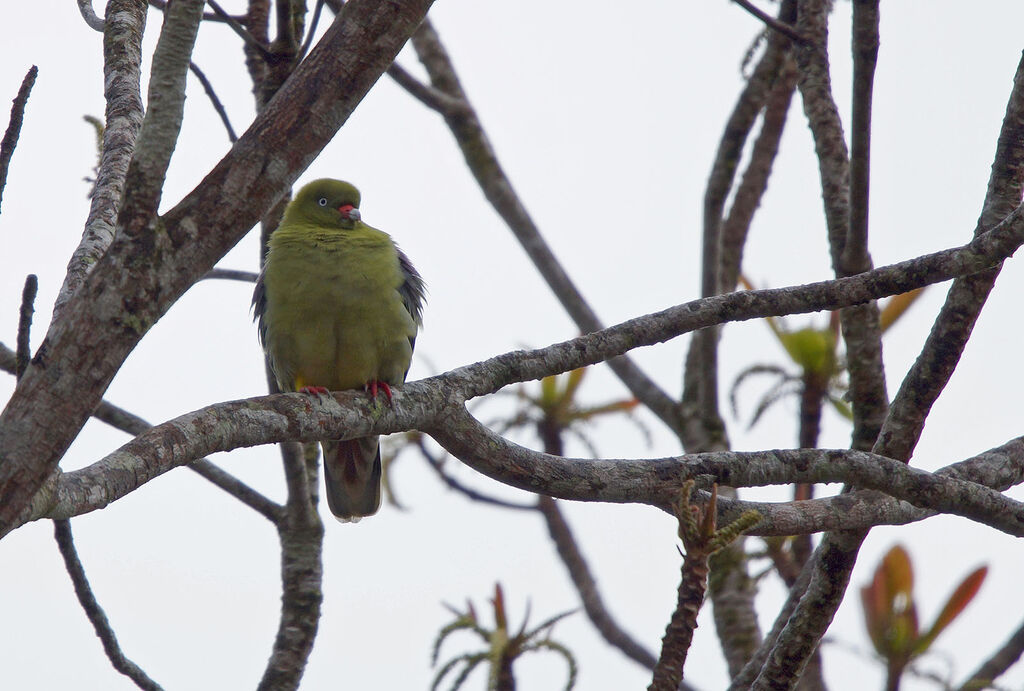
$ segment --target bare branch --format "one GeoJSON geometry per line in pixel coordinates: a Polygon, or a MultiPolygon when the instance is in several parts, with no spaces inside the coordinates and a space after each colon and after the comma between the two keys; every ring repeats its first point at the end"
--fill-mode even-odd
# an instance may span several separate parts
{"type": "Polygon", "coordinates": [[[750,160],[735,194],[727,216],[722,220],[721,235],[721,289],[725,291],[734,289],[738,282],[746,239],[755,213],[766,190],[783,132],[796,83],[797,71],[792,56],[788,55],[767,98],[763,112],[761,129],[753,145],[750,160]]]}
{"type": "MultiPolygon", "coordinates": [[[[314,462],[309,468],[305,461],[303,447],[297,444],[282,444],[289,495],[285,508],[283,520],[277,525],[281,550],[282,600],[278,631],[265,672],[257,688],[261,691],[298,688],[318,630],[322,601],[322,552],[324,527],[312,499],[318,483],[314,462]]],[[[316,446],[307,445],[315,460],[316,446]]]]}
{"type": "MultiPolygon", "coordinates": [[[[445,119],[463,153],[466,162],[488,200],[510,228],[556,297],[583,333],[599,330],[603,325],[556,258],[523,204],[502,167],[491,144],[462,87],[449,56],[430,22],[424,20],[412,38],[413,46],[429,75],[434,88],[465,104],[456,112],[445,113],[445,119]]],[[[653,380],[648,377],[629,359],[615,359],[608,363],[630,391],[671,429],[678,434],[681,427],[679,407],[653,380]]]]}
{"type": "MultiPolygon", "coordinates": [[[[213,12],[204,12],[202,17],[203,21],[221,22],[226,23],[225,17],[213,12]]],[[[166,11],[168,3],[164,0],[148,0],[148,5],[161,11],[166,11]]]]}
{"type": "Polygon", "coordinates": [[[433,87],[421,82],[396,62],[389,67],[387,73],[393,80],[424,105],[444,116],[452,116],[465,115],[469,104],[463,99],[451,96],[433,87]]]}
{"type": "Polygon", "coordinates": [[[422,456],[447,486],[473,501],[508,509],[532,511],[536,509],[535,505],[516,503],[487,495],[464,485],[453,477],[443,471],[441,459],[438,459],[427,447],[421,434],[416,444],[422,456]]]}
{"type": "MultiPolygon", "coordinates": [[[[278,522],[282,507],[243,483],[238,479],[206,459],[201,458],[192,462],[188,467],[212,483],[230,494],[274,523],[278,522]]],[[[103,399],[92,414],[95,418],[111,426],[134,436],[151,429],[152,425],[143,419],[103,399]]],[[[16,354],[0,342],[0,370],[15,374],[16,354]]],[[[76,515],[80,512],[72,508],[63,512],[68,515],[76,515]]]]}
{"type": "MultiPolygon", "coordinates": [[[[169,5],[164,14],[164,22],[154,54],[149,84],[147,108],[126,177],[125,193],[118,217],[118,228],[130,238],[138,238],[144,235],[154,236],[157,230],[153,225],[161,197],[165,177],[180,131],[183,118],[186,79],[205,0],[178,0],[169,5]]],[[[160,247],[162,238],[156,236],[146,240],[160,247]]]]}
{"type": "Polygon", "coordinates": [[[873,82],[879,46],[879,0],[856,0],[853,4],[853,53],[854,63],[851,129],[850,188],[850,220],[839,263],[843,275],[851,275],[871,268],[871,260],[868,251],[868,222],[873,82]]]}
{"type": "Polygon", "coordinates": [[[189,69],[200,82],[211,103],[221,120],[227,132],[228,138],[232,144],[237,141],[237,136],[232,126],[226,111],[213,88],[212,84],[203,72],[194,62],[189,61],[189,69]]]}
{"type": "Polygon", "coordinates": [[[1018,661],[1024,653],[1024,624],[1022,624],[1011,636],[1002,647],[987,660],[961,685],[959,691],[979,691],[992,687],[993,682],[1018,661]]]}
{"type": "Polygon", "coordinates": [[[201,280],[216,279],[221,279],[232,280],[250,283],[255,283],[259,274],[255,272],[229,269],[213,268],[203,276],[201,280]]]}
{"type": "Polygon", "coordinates": [[[774,31],[778,32],[790,39],[797,42],[802,42],[806,41],[805,37],[794,27],[790,24],[779,20],[764,12],[747,0],[731,0],[736,4],[758,19],[768,27],[774,31]]]}
{"type": "Polygon", "coordinates": [[[146,19],[146,3],[129,0],[114,0],[108,4],[104,35],[104,94],[106,109],[101,157],[91,197],[91,204],[82,239],[70,260],[65,278],[54,305],[51,327],[56,323],[65,306],[106,251],[114,237],[116,216],[123,192],[125,177],[143,117],[143,106],[140,90],[141,42],[146,19]]]}
{"type": "Polygon", "coordinates": [[[29,274],[26,279],[22,295],[16,341],[16,363],[15,376],[20,379],[29,365],[31,356],[30,341],[30,333],[34,308],[34,303],[38,288],[38,280],[35,274],[29,274]]]}
{"type": "Polygon", "coordinates": [[[271,54],[267,47],[259,40],[244,26],[240,22],[227,12],[214,0],[206,0],[206,3],[213,9],[216,16],[230,27],[238,36],[242,38],[246,45],[254,49],[265,57],[271,57],[271,54]]]}
{"type": "Polygon", "coordinates": [[[483,474],[511,486],[564,499],[624,503],[646,503],[669,511],[684,481],[709,474],[719,483],[739,488],[800,482],[813,483],[844,482],[881,492],[923,508],[966,517],[1012,535],[1024,537],[1024,504],[979,484],[933,474],[878,455],[858,451],[782,450],[759,452],[718,452],[652,460],[625,460],[566,459],[526,449],[489,431],[464,410],[447,409],[442,425],[432,425],[424,430],[458,458],[483,474]]]}
{"type": "Polygon", "coordinates": [[[13,102],[8,126],[0,143],[0,203],[2,203],[3,194],[6,184],[10,162],[19,138],[24,116],[25,107],[38,73],[38,69],[34,64],[26,74],[13,102]]]}
{"type": "Polygon", "coordinates": [[[307,31],[307,36],[296,59],[300,60],[307,54],[312,44],[326,0],[317,0],[312,20],[307,31]]]}
{"type": "Polygon", "coordinates": [[[103,646],[105,652],[116,670],[131,679],[138,687],[147,691],[162,691],[161,687],[133,662],[126,658],[117,641],[116,636],[103,610],[96,600],[74,545],[69,520],[54,520],[55,537],[78,599],[103,646]]]}
{"type": "MultiPolygon", "coordinates": [[[[746,140],[750,133],[789,52],[790,41],[782,35],[774,34],[769,37],[767,49],[741,93],[728,119],[717,150],[705,191],[703,205],[701,295],[707,297],[721,292],[722,243],[721,230],[724,208],[746,140]]],[[[718,378],[717,353],[719,336],[717,329],[707,329],[695,334],[691,348],[692,354],[687,361],[687,383],[691,386],[684,398],[694,404],[696,412],[706,425],[716,429],[723,428],[718,409],[718,378]]],[[[780,5],[780,17],[791,17],[796,6],[794,0],[788,0],[780,5]]],[[[732,290],[735,284],[724,287],[732,290]]]]}
{"type": "Polygon", "coordinates": [[[105,28],[105,24],[104,19],[98,16],[95,12],[92,5],[92,0],[77,0],[78,7],[84,20],[89,27],[98,32],[104,32],[105,28]]]}
{"type": "Polygon", "coordinates": [[[621,651],[628,657],[649,670],[653,670],[657,662],[656,657],[619,626],[609,612],[603,601],[596,582],[566,520],[554,499],[540,494],[538,498],[537,508],[544,518],[550,535],[561,558],[580,597],[586,613],[597,630],[608,643],[621,651]]]}

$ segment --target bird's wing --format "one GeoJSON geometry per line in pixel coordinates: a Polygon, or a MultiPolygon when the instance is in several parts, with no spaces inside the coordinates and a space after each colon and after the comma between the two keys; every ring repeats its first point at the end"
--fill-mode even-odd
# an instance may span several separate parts
{"type": "Polygon", "coordinates": [[[251,303],[251,307],[254,312],[254,320],[256,320],[258,325],[258,334],[261,345],[265,348],[267,343],[266,337],[267,333],[267,325],[265,319],[266,301],[266,294],[264,278],[265,270],[261,270],[257,278],[251,303]]]}
{"type": "Polygon", "coordinates": [[[426,289],[425,283],[404,252],[396,247],[400,267],[404,280],[398,290],[405,308],[418,326],[422,324],[422,314],[426,289]]]}

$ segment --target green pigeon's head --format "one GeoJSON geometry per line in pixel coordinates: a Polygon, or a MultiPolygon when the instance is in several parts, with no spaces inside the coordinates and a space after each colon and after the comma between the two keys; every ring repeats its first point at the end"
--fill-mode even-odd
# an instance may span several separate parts
{"type": "Polygon", "coordinates": [[[353,185],[347,182],[331,179],[318,179],[304,186],[286,208],[284,221],[306,223],[334,228],[352,229],[360,219],[358,207],[360,203],[360,193],[353,185]]]}

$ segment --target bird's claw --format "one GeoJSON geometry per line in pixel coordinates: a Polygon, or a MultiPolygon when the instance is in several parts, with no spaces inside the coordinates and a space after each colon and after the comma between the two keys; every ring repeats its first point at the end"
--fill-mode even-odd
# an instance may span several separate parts
{"type": "Polygon", "coordinates": [[[329,396],[330,394],[329,390],[325,387],[319,386],[304,386],[299,389],[299,392],[310,395],[314,395],[318,398],[322,396],[329,396]]]}
{"type": "Polygon", "coordinates": [[[364,388],[370,395],[376,401],[379,391],[382,391],[387,399],[389,404],[391,404],[393,400],[392,392],[387,382],[376,380],[372,380],[365,385],[364,388]]]}

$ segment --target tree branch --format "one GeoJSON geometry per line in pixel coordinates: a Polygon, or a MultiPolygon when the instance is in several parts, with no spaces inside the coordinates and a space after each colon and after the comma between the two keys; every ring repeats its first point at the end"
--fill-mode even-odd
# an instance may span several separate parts
{"type": "Polygon", "coordinates": [[[794,60],[789,53],[768,95],[763,112],[761,129],[753,145],[749,162],[734,196],[728,215],[722,221],[721,287],[723,291],[733,290],[738,283],[746,239],[756,211],[766,190],[778,150],[796,84],[797,72],[794,60]]]}
{"type": "Polygon", "coordinates": [[[200,68],[194,62],[189,61],[189,69],[200,82],[207,96],[222,122],[226,130],[229,139],[232,144],[237,141],[237,136],[231,124],[230,120],[224,107],[217,95],[212,84],[200,68]]]}
{"type": "MultiPolygon", "coordinates": [[[[506,223],[554,294],[583,333],[600,330],[602,324],[552,252],[507,177],[485,132],[461,85],[453,65],[432,24],[428,20],[423,22],[411,39],[419,58],[429,74],[433,87],[462,104],[457,110],[442,112],[448,126],[459,145],[468,166],[489,202],[506,223]]],[[[630,360],[625,358],[609,361],[609,365],[633,394],[671,429],[678,434],[681,427],[679,408],[675,402],[630,360]]]]}
{"type": "Polygon", "coordinates": [[[22,294],[22,298],[19,313],[19,320],[16,339],[16,355],[15,376],[20,379],[28,367],[31,358],[30,339],[30,333],[34,308],[34,303],[38,288],[38,280],[35,274],[29,274],[26,279],[22,294]]]}
{"type": "MultiPolygon", "coordinates": [[[[765,52],[741,93],[726,124],[707,183],[703,203],[701,296],[706,297],[720,293],[722,260],[721,231],[724,207],[746,142],[788,55],[790,43],[783,35],[771,34],[765,52]]],[[[698,415],[714,428],[722,427],[718,407],[717,329],[705,329],[695,335],[691,348],[695,350],[694,367],[690,367],[693,381],[697,388],[687,397],[694,401],[698,415]]],[[[780,5],[780,17],[791,16],[795,3],[790,0],[780,5]]],[[[725,287],[731,291],[735,284],[725,287]]]]}
{"type": "Polygon", "coordinates": [[[8,126],[0,143],[0,203],[2,203],[3,194],[6,184],[10,162],[19,138],[27,102],[38,73],[38,69],[34,64],[28,71],[24,77],[18,92],[13,102],[8,126]]]}
{"type": "Polygon", "coordinates": [[[255,283],[258,277],[258,273],[249,271],[217,268],[213,268],[204,275],[200,280],[215,279],[221,279],[232,280],[250,283],[255,283]]]}
{"type": "MultiPolygon", "coordinates": [[[[259,691],[273,691],[298,688],[317,634],[323,597],[322,588],[322,549],[324,528],[312,496],[318,486],[318,479],[315,471],[316,465],[312,463],[313,477],[307,477],[307,467],[302,446],[292,443],[281,445],[289,493],[282,520],[278,524],[281,558],[282,598],[278,631],[266,669],[258,687],[259,691]]],[[[316,445],[307,445],[315,457],[316,445]]]]}
{"type": "Polygon", "coordinates": [[[759,9],[748,0],[731,0],[763,23],[769,28],[777,32],[798,43],[806,41],[806,38],[794,27],[790,24],[775,18],[759,9]]]}
{"type": "Polygon", "coordinates": [[[631,659],[649,670],[653,670],[658,659],[618,625],[608,611],[602,599],[595,580],[584,557],[579,548],[568,524],[554,499],[544,495],[539,495],[537,505],[537,509],[543,517],[555,547],[569,574],[571,580],[580,596],[585,612],[597,630],[606,641],[631,659]]]}
{"type": "Polygon", "coordinates": [[[226,24],[250,47],[254,49],[266,58],[272,57],[267,47],[236,19],[228,13],[214,0],[206,0],[207,4],[213,9],[215,16],[226,24]]]}
{"type": "Polygon", "coordinates": [[[89,27],[98,32],[104,32],[105,28],[105,24],[104,19],[98,16],[95,12],[92,6],[92,0],[76,0],[83,19],[89,27]]]}
{"type": "Polygon", "coordinates": [[[118,218],[118,228],[130,238],[137,239],[147,234],[145,242],[151,245],[155,244],[160,252],[163,238],[153,235],[158,231],[153,225],[161,198],[165,176],[179,135],[183,117],[186,79],[205,0],[176,0],[164,11],[164,22],[154,54],[149,84],[147,108],[126,177],[125,192],[118,218]]]}
{"type": "Polygon", "coordinates": [[[125,656],[118,643],[114,632],[103,610],[95,598],[74,544],[69,520],[54,520],[55,537],[66,568],[72,581],[76,595],[103,646],[105,652],[115,669],[132,680],[138,687],[147,691],[163,691],[161,687],[133,662],[125,656]]]}
{"type": "Polygon", "coordinates": [[[984,689],[991,688],[994,681],[1018,661],[1024,653],[1024,624],[1022,624],[1011,636],[1002,647],[987,660],[960,686],[959,691],[980,691],[984,689]]]}
{"type": "Polygon", "coordinates": [[[418,439],[415,444],[422,456],[447,486],[473,501],[506,509],[521,511],[532,511],[536,509],[535,505],[508,501],[484,494],[464,485],[453,477],[444,472],[442,465],[442,460],[436,457],[427,448],[422,435],[417,435],[418,439]]]}
{"type": "Polygon", "coordinates": [[[91,194],[91,204],[82,239],[69,261],[66,276],[55,301],[50,329],[56,323],[67,304],[113,241],[117,211],[121,201],[126,175],[143,117],[143,106],[140,89],[141,69],[141,44],[147,13],[146,3],[138,0],[112,0],[108,5],[105,23],[103,28],[105,121],[99,167],[91,194]]]}
{"type": "MultiPolygon", "coordinates": [[[[200,457],[187,467],[262,515],[275,524],[279,521],[282,507],[250,487],[237,478],[206,459],[200,457]]],[[[93,411],[93,417],[111,426],[134,436],[150,430],[153,426],[142,418],[104,400],[93,411]]],[[[16,375],[16,354],[0,342],[0,370],[16,375]]],[[[69,516],[82,513],[70,507],[63,512],[69,516]]]]}

